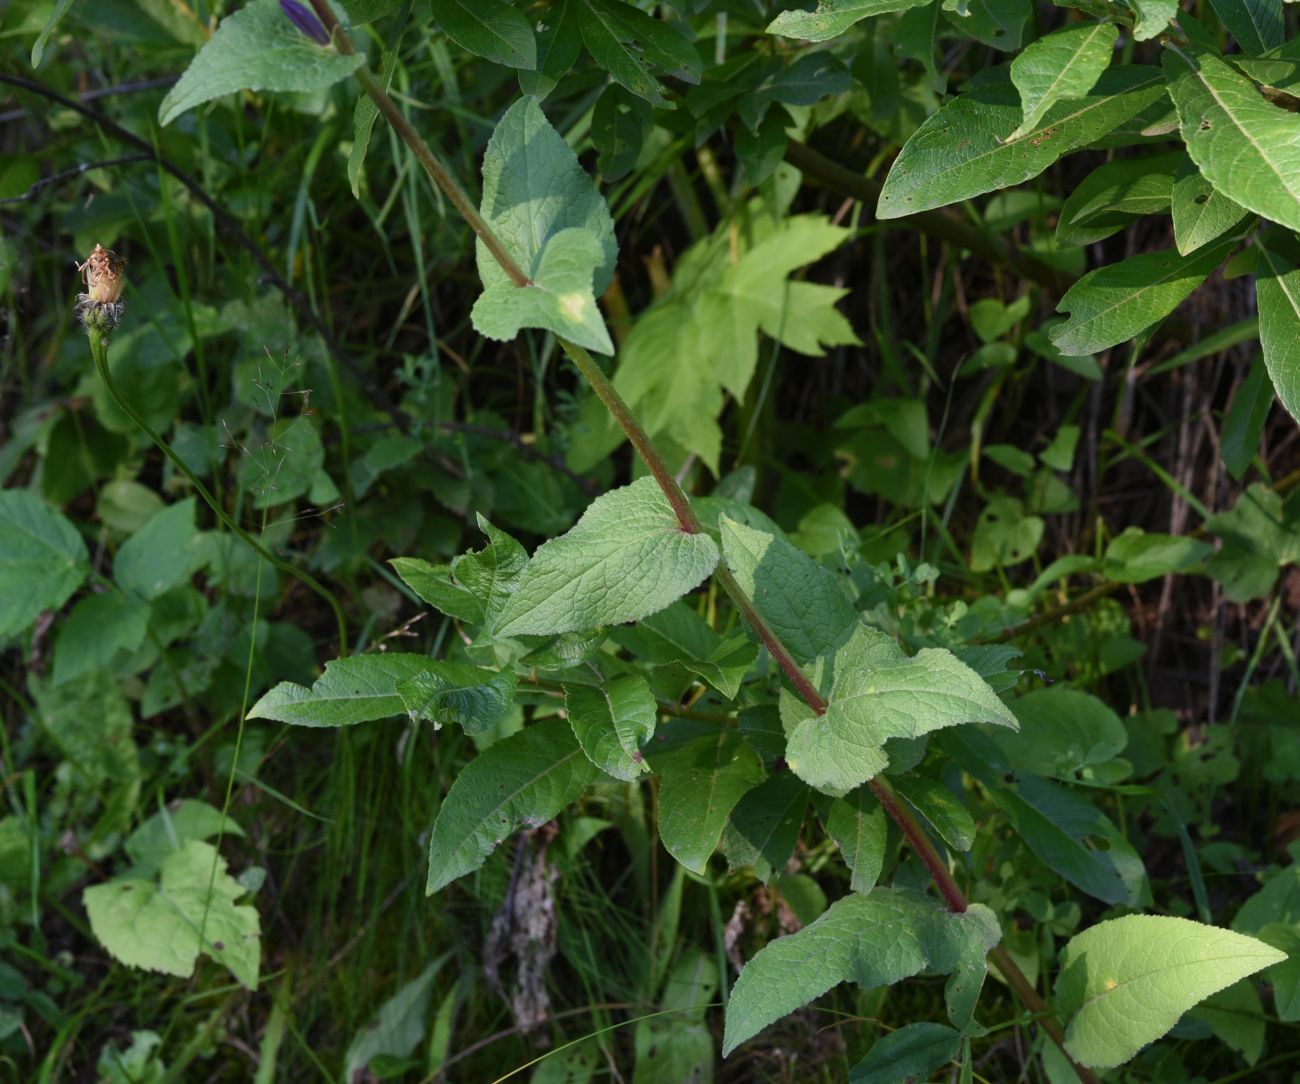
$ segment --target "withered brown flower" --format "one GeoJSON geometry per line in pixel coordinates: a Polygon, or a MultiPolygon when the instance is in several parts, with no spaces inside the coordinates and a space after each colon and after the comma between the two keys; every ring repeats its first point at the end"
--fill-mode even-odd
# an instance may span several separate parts
{"type": "Polygon", "coordinates": [[[113,329],[123,314],[124,304],[120,299],[125,280],[125,259],[97,243],[95,248],[85,261],[77,265],[88,291],[78,295],[75,312],[78,319],[87,331],[94,329],[106,334],[113,329]]]}

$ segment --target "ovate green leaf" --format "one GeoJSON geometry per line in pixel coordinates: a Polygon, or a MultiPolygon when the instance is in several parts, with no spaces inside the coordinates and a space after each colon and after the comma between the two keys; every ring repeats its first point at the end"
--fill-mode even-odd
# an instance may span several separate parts
{"type": "Polygon", "coordinates": [[[1087,25],[1070,26],[1047,35],[1026,47],[1011,63],[1011,79],[1019,92],[1022,104],[1023,120],[1006,139],[1013,140],[1033,129],[1044,113],[1059,100],[1083,98],[1091,91],[1103,71],[1108,67],[1118,34],[1116,25],[1107,21],[1087,25]]]}
{"type": "Polygon", "coordinates": [[[1265,365],[1279,400],[1294,419],[1300,420],[1300,271],[1273,250],[1260,245],[1257,269],[1256,287],[1259,315],[1259,330],[1265,365]]]}
{"type": "Polygon", "coordinates": [[[115,591],[83,596],[59,627],[54,652],[53,684],[58,685],[76,678],[91,670],[107,667],[119,652],[135,652],[144,641],[150,617],[149,604],[135,597],[115,591]]]}
{"type": "Polygon", "coordinates": [[[784,870],[795,849],[810,792],[806,784],[788,772],[780,772],[771,776],[744,794],[734,808],[721,840],[730,868],[751,867],[760,881],[769,882],[774,874],[784,870]]]}
{"type": "Polygon", "coordinates": [[[727,565],[773,630],[798,661],[807,662],[840,642],[858,615],[833,575],[784,539],[753,529],[724,516],[720,521],[723,554],[727,565]]]}
{"type": "Polygon", "coordinates": [[[1016,728],[1015,717],[976,673],[945,649],[925,648],[909,659],[891,636],[866,626],[858,626],[844,646],[819,657],[809,674],[829,705],[820,717],[788,691],[782,690],[782,715],[788,737],[787,760],[792,770],[810,785],[830,795],[844,795],[881,772],[890,762],[883,745],[891,738],[914,738],[938,729],[973,722],[986,722],[1016,728]]]}
{"type": "Polygon", "coordinates": [[[245,6],[222,19],[210,40],[206,43],[159,106],[159,123],[165,126],[186,111],[215,98],[241,90],[268,91],[315,91],[346,78],[365,61],[361,53],[346,55],[316,43],[299,31],[283,12],[277,0],[251,0],[245,6]]]}
{"type": "Polygon", "coordinates": [[[1012,141],[1008,138],[1021,122],[1020,96],[1008,77],[990,80],[956,97],[923,123],[905,145],[888,173],[878,204],[877,217],[891,219],[956,202],[987,192],[1011,187],[1038,175],[1061,156],[1082,148],[1145,109],[1164,93],[1157,70],[1139,64],[1105,70],[1089,94],[1076,101],[1060,101],[1048,110],[1032,129],[1012,141]]]}
{"type": "Polygon", "coordinates": [[[1068,312],[1070,318],[1049,330],[1049,339],[1063,354],[1076,355],[1090,354],[1127,341],[1146,328],[1164,319],[1203,282],[1237,243],[1237,238],[1226,238],[1183,257],[1173,250],[1140,254],[1088,273],[1068,290],[1057,306],[1057,312],[1068,312]]]}
{"type": "Polygon", "coordinates": [[[560,337],[605,354],[613,354],[614,349],[593,292],[593,275],[605,259],[605,252],[598,237],[586,228],[567,228],[553,235],[529,272],[530,284],[521,288],[508,281],[488,285],[474,305],[471,316],[475,329],[492,340],[511,340],[523,327],[550,330],[560,337]]]}
{"type": "Polygon", "coordinates": [[[350,656],[326,662],[325,672],[310,688],[291,682],[282,682],[263,695],[248,713],[248,718],[263,718],[303,726],[321,727],[349,725],[404,714],[407,708],[397,688],[399,682],[441,665],[429,657],[413,654],[386,653],[350,656]]]}
{"type": "MultiPolygon", "coordinates": [[[[608,286],[618,249],[608,208],[570,147],[548,121],[535,98],[525,97],[510,107],[498,123],[489,142],[483,162],[483,192],[480,210],[506,249],[529,277],[535,277],[551,240],[562,231],[576,227],[590,232],[600,244],[602,257],[596,265],[594,288],[598,295],[608,286]]],[[[476,249],[478,271],[485,288],[509,284],[509,279],[480,239],[476,249]]]]}
{"type": "Polygon", "coordinates": [[[602,686],[572,685],[567,687],[565,703],[570,725],[584,752],[594,765],[615,778],[631,781],[650,769],[641,751],[654,734],[657,708],[654,696],[645,679],[637,674],[626,674],[612,679],[602,686]]]}
{"type": "Polygon", "coordinates": [[[552,719],[530,726],[493,744],[460,771],[441,806],[431,834],[427,894],[432,894],[458,878],[479,868],[494,849],[520,828],[540,826],[554,817],[599,776],[579,746],[566,720],[552,719]]]}
{"type": "Polygon", "coordinates": [[[449,565],[435,565],[418,558],[393,558],[389,563],[397,574],[417,596],[443,613],[459,619],[475,623],[483,622],[483,607],[476,597],[467,590],[451,580],[449,565]]]}
{"type": "Polygon", "coordinates": [[[43,610],[60,608],[83,582],[89,571],[89,559],[85,544],[70,521],[35,493],[24,490],[0,490],[0,638],[22,632],[43,610]]]}
{"type": "Polygon", "coordinates": [[[1213,186],[1201,174],[1190,158],[1185,156],[1175,177],[1172,192],[1171,207],[1177,251],[1185,256],[1236,226],[1249,212],[1213,186]]]}
{"type": "Polygon", "coordinates": [[[549,634],[633,621],[662,609],[701,583],[717,565],[718,546],[707,535],[683,533],[669,503],[653,478],[647,477],[597,498],[569,533],[545,543],[534,554],[500,618],[497,631],[502,635],[549,634]]]}
{"type": "Polygon", "coordinates": [[[260,927],[257,909],[234,902],[248,890],[227,872],[227,862],[208,843],[192,840],[163,860],[158,881],[127,877],[87,888],[82,896],[94,935],[116,959],[128,965],[180,977],[191,977],[200,952],[219,960],[248,989],[256,989],[260,957],[260,927]]]}
{"type": "Polygon", "coordinates": [[[732,811],[743,795],[763,779],[763,769],[758,756],[735,729],[720,728],[717,735],[693,739],[668,753],[654,757],[653,766],[661,779],[659,795],[659,833],[665,847],[674,858],[692,872],[702,874],[718,843],[732,811]]]}
{"type": "Polygon", "coordinates": [[[1185,1011],[1212,994],[1253,973],[1285,959],[1285,954],[1254,938],[1179,918],[1147,915],[1131,915],[1098,923],[1070,940],[1063,951],[1056,987],[1058,1006],[1067,1019],[1066,1050],[1083,1065],[1094,1068],[1107,1068],[1127,1062],[1143,1047],[1164,1035],[1185,1011]]]}
{"type": "Polygon", "coordinates": [[[113,567],[115,581],[123,591],[148,599],[154,599],[189,579],[203,560],[202,539],[195,523],[196,502],[192,496],[165,508],[156,514],[118,550],[113,567]]]}
{"type": "Polygon", "coordinates": [[[798,932],[770,943],[749,961],[739,976],[727,1005],[723,1056],[771,1023],[806,1004],[841,982],[852,981],[864,988],[889,985],[919,973],[945,974],[954,969],[960,958],[974,947],[987,951],[1001,939],[997,918],[980,903],[961,914],[949,912],[938,902],[908,889],[878,889],[869,895],[852,894],[835,902],[821,917],[798,932]]]}
{"type": "Polygon", "coordinates": [[[1182,135],[1189,154],[1204,177],[1220,192],[1241,206],[1292,229],[1300,229],[1300,117],[1267,101],[1252,82],[1216,56],[1201,52],[1187,58],[1172,51],[1166,51],[1163,62],[1170,93],[1177,107],[1182,135]]]}
{"type": "Polygon", "coordinates": [[[535,41],[531,25],[520,11],[503,0],[431,0],[432,15],[451,39],[466,50],[493,62],[517,69],[533,69],[537,62],[535,41]]]}
{"type": "Polygon", "coordinates": [[[1178,0],[1128,0],[1129,5],[1138,16],[1133,32],[1135,40],[1144,41],[1153,38],[1166,31],[1169,27],[1170,21],[1176,17],[1178,9],[1178,0]]]}

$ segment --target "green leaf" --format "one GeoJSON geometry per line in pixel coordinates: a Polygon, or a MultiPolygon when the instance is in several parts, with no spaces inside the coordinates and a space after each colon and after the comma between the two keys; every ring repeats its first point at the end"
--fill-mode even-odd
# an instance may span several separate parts
{"type": "Polygon", "coordinates": [[[484,619],[483,607],[475,595],[452,581],[450,565],[434,565],[419,558],[392,558],[389,563],[402,581],[422,600],[449,616],[476,624],[482,623],[484,619]]]}
{"type": "Polygon", "coordinates": [[[1215,12],[1245,53],[1251,56],[1259,56],[1282,45],[1285,35],[1283,0],[1210,0],[1215,12]]]}
{"type": "Polygon", "coordinates": [[[1032,691],[1014,701],[1012,707],[1020,725],[1020,734],[1007,736],[998,731],[989,735],[998,744],[1011,767],[1017,771],[1067,780],[1115,758],[1125,749],[1128,737],[1124,724],[1104,702],[1087,693],[1059,685],[1032,691]]]}
{"type": "Polygon", "coordinates": [[[860,624],[841,648],[820,656],[808,673],[827,702],[826,714],[819,716],[785,689],[781,695],[781,710],[788,737],[787,760],[792,770],[816,789],[839,797],[873,778],[890,764],[884,745],[890,738],[915,738],[938,729],[973,722],[986,722],[1016,728],[1015,717],[976,673],[945,649],[925,648],[909,659],[891,636],[860,624]]]}
{"type": "Polygon", "coordinates": [[[761,615],[798,662],[807,662],[840,643],[857,620],[857,613],[833,575],[787,541],[723,516],[720,520],[723,556],[728,566],[761,615]]]}
{"type": "Polygon", "coordinates": [[[593,60],[619,84],[658,108],[672,108],[651,72],[656,70],[690,84],[699,83],[701,71],[700,58],[694,46],[674,25],[655,18],[621,0],[578,0],[578,17],[583,41],[593,60]]]}
{"type": "Polygon", "coordinates": [[[709,858],[717,847],[731,812],[744,794],[763,779],[763,769],[758,756],[735,729],[719,728],[717,735],[693,739],[666,753],[653,755],[653,767],[661,778],[659,794],[659,833],[664,846],[675,859],[692,872],[703,875],[709,858]]]}
{"type": "Polygon", "coordinates": [[[495,671],[460,663],[429,660],[429,666],[397,681],[396,691],[411,718],[433,721],[436,727],[445,722],[458,723],[468,735],[482,733],[496,723],[512,707],[517,680],[513,671],[495,671]]]}
{"type": "Polygon", "coordinates": [[[1045,525],[1040,516],[1026,515],[1021,502],[1015,498],[999,497],[989,502],[978,518],[971,544],[970,569],[975,572],[983,572],[1020,563],[1031,558],[1036,551],[1042,537],[1045,525]]]}
{"type": "Polygon", "coordinates": [[[1274,390],[1262,355],[1256,357],[1234,395],[1224,419],[1220,436],[1220,453],[1225,466],[1234,479],[1239,480],[1244,476],[1258,452],[1264,427],[1274,400],[1274,390]]]}
{"type": "Polygon", "coordinates": [[[613,678],[602,686],[566,685],[565,705],[570,725],[581,747],[592,763],[607,774],[626,781],[633,781],[650,768],[641,752],[654,734],[657,708],[654,696],[645,679],[636,673],[613,678]]]}
{"type": "Polygon", "coordinates": [[[1049,339],[1063,354],[1078,355],[1094,353],[1127,341],[1145,329],[1163,320],[1202,283],[1238,242],[1234,236],[1206,246],[1186,258],[1172,250],[1140,254],[1088,273],[1069,289],[1058,304],[1057,312],[1069,312],[1069,318],[1049,331],[1049,339]]]}
{"type": "Polygon", "coordinates": [[[1103,570],[1107,578],[1114,582],[1139,583],[1185,570],[1199,563],[1213,551],[1209,544],[1190,537],[1159,534],[1148,534],[1136,527],[1128,527],[1108,545],[1105,556],[1103,570]]]}
{"type": "Polygon", "coordinates": [[[600,353],[613,355],[614,348],[593,294],[593,275],[605,259],[605,251],[598,237],[586,228],[567,228],[551,236],[530,274],[531,284],[521,288],[508,281],[487,285],[474,305],[471,316],[475,329],[484,336],[501,341],[513,339],[522,328],[540,328],[600,353]]]}
{"type": "Polygon", "coordinates": [[[1173,188],[1175,171],[1186,156],[1176,152],[1163,154],[1112,160],[1096,168],[1069,194],[1059,214],[1056,232],[1057,242],[1064,245],[1088,245],[1111,235],[1132,224],[1135,216],[1164,213],[1169,209],[1173,188]]]}
{"type": "Polygon", "coordinates": [[[407,708],[397,688],[399,682],[440,666],[434,659],[417,654],[386,653],[350,656],[326,662],[325,673],[309,688],[292,682],[282,682],[263,695],[248,713],[248,717],[269,719],[296,725],[316,727],[343,726],[405,714],[407,708]]]}
{"type": "Polygon", "coordinates": [[[1130,7],[1135,11],[1137,18],[1133,31],[1134,37],[1137,41],[1149,40],[1168,30],[1172,19],[1176,18],[1178,11],[1178,0],[1127,0],[1130,7]]]}
{"type": "Polygon", "coordinates": [[[1281,496],[1269,486],[1257,483],[1248,487],[1231,510],[1217,514],[1206,521],[1205,529],[1220,538],[1223,544],[1207,563],[1208,574],[1223,585],[1225,597],[1232,602],[1243,603],[1263,596],[1271,590],[1282,565],[1300,562],[1300,509],[1293,500],[1284,505],[1281,496]]]}
{"type": "Polygon", "coordinates": [[[962,1037],[959,1032],[945,1025],[922,1021],[904,1025],[878,1039],[872,1046],[867,1056],[849,1071],[849,1084],[896,1084],[900,1081],[928,1080],[935,1071],[954,1059],[960,1049],[962,1037]]]}
{"type": "Polygon", "coordinates": [[[599,153],[598,170],[606,182],[618,180],[630,172],[639,157],[648,136],[654,125],[651,108],[646,101],[614,82],[604,89],[598,99],[592,113],[591,138],[599,153]]]}
{"type": "Polygon", "coordinates": [[[118,550],[113,563],[114,580],[124,592],[135,594],[144,599],[153,599],[188,580],[204,560],[202,537],[195,524],[196,501],[191,497],[165,508],[156,514],[118,550]]]}
{"type": "Polygon", "coordinates": [[[647,477],[595,499],[571,531],[540,546],[527,565],[519,585],[501,615],[497,632],[502,635],[549,634],[633,621],[658,611],[696,587],[711,573],[718,559],[717,545],[705,534],[684,534],[669,503],[653,478],[647,477]]]}
{"type": "Polygon", "coordinates": [[[13,489],[0,492],[0,637],[12,636],[26,629],[42,611],[59,609],[82,583],[89,571],[89,556],[84,542],[71,522],[34,492],[13,489]]]}
{"type": "Polygon", "coordinates": [[[826,821],[827,832],[839,848],[851,872],[850,887],[855,892],[866,894],[874,888],[883,869],[888,837],[888,817],[868,788],[864,786],[856,789],[849,794],[832,802],[826,821]]]}
{"type": "Polygon", "coordinates": [[[277,0],[251,0],[245,6],[222,19],[214,33],[159,105],[159,123],[165,126],[185,112],[212,99],[246,89],[256,91],[317,91],[348,77],[365,61],[362,54],[345,55],[311,41],[284,15],[277,0]]]}
{"type": "MultiPolygon", "coordinates": [[[[579,164],[575,153],[548,121],[535,98],[524,97],[509,108],[498,123],[488,144],[483,163],[483,192],[480,211],[512,257],[530,278],[537,278],[547,247],[556,235],[573,227],[588,230],[600,244],[602,256],[595,266],[594,293],[602,294],[612,278],[617,249],[612,220],[603,198],[579,164]]],[[[480,239],[476,249],[478,272],[485,288],[513,285],[480,239]]]]}
{"type": "Polygon", "coordinates": [[[1300,138],[1300,117],[1268,102],[1251,81],[1218,58],[1207,53],[1197,53],[1188,60],[1169,50],[1162,60],[1188,152],[1204,177],[1220,192],[1238,204],[1291,229],[1300,229],[1300,170],[1296,166],[1296,146],[1300,138]]]}
{"type": "Polygon", "coordinates": [[[950,913],[938,902],[910,890],[887,888],[865,895],[854,894],[836,901],[821,917],[798,932],[769,943],[748,962],[738,978],[727,1005],[723,1056],[770,1024],[806,1004],[841,982],[852,981],[862,988],[886,986],[920,973],[947,974],[972,947],[987,951],[1001,939],[997,919],[987,907],[974,903],[966,913],[950,913]]]}
{"type": "Polygon", "coordinates": [[[1186,256],[1236,226],[1249,212],[1227,196],[1217,190],[1204,178],[1189,157],[1184,156],[1174,180],[1171,197],[1171,208],[1177,251],[1186,256]]]}
{"type": "Polygon", "coordinates": [[[1263,1005],[1253,984],[1244,980],[1240,980],[1234,984],[1213,994],[1186,1015],[1190,1018],[1207,1023],[1215,1036],[1229,1048],[1241,1054],[1249,1065],[1254,1065],[1262,1055],[1266,1036],[1266,1022],[1263,1005]]]}
{"type": "Polygon", "coordinates": [[[1066,1049],[1077,1061],[1090,1068],[1106,1068],[1121,1065],[1172,1028],[1182,1014],[1208,996],[1257,971],[1286,959],[1284,954],[1253,938],[1180,918],[1147,915],[1130,915],[1098,923],[1069,940],[1063,952],[1056,987],[1058,1007],[1067,1018],[1066,1049]]]}
{"type": "Polygon", "coordinates": [[[493,744],[459,772],[441,806],[431,834],[427,894],[432,894],[456,879],[479,868],[495,848],[519,828],[539,826],[552,819],[598,778],[599,772],[584,755],[566,720],[552,719],[528,727],[493,744]]]}
{"type": "Polygon", "coordinates": [[[1083,98],[1092,90],[1101,74],[1109,65],[1119,29],[1111,22],[1070,26],[1047,35],[1030,44],[1010,63],[1011,80],[1020,93],[1024,119],[1006,139],[1013,140],[1032,130],[1045,113],[1059,100],[1083,98]]]}
{"type": "Polygon", "coordinates": [[[128,653],[137,651],[144,641],[150,617],[150,606],[142,600],[115,590],[82,598],[59,627],[54,652],[53,685],[60,685],[95,669],[107,668],[119,652],[128,653]]]}
{"type": "Polygon", "coordinates": [[[232,819],[223,817],[221,811],[204,802],[191,799],[183,799],[145,820],[125,841],[125,849],[133,864],[131,876],[148,878],[153,876],[169,856],[179,851],[191,840],[206,840],[223,832],[224,819],[224,835],[245,836],[244,830],[232,819]]]}
{"type": "Polygon", "coordinates": [[[257,909],[234,902],[248,890],[227,872],[227,861],[209,844],[192,839],[162,861],[159,881],[129,877],[86,888],[82,897],[94,935],[115,959],[130,966],[185,978],[192,976],[200,951],[228,968],[240,984],[251,990],[257,986],[260,957],[260,927],[257,909]]]}
{"type": "Polygon", "coordinates": [[[767,33],[816,42],[825,41],[838,36],[860,20],[883,14],[899,12],[928,3],[930,0],[819,0],[813,11],[789,10],[781,12],[766,28],[767,33]]]}
{"type": "Polygon", "coordinates": [[[254,507],[259,509],[275,507],[308,493],[324,464],[325,452],[316,428],[305,416],[276,419],[267,429],[260,440],[244,448],[238,472],[239,482],[255,494],[254,507]]]}
{"type": "Polygon", "coordinates": [[[1288,959],[1271,967],[1267,973],[1267,979],[1272,985],[1275,1010],[1280,1021],[1290,1023],[1300,1020],[1300,925],[1289,925],[1281,923],[1270,923],[1257,931],[1260,939],[1288,955],[1288,959]]]}
{"type": "Polygon", "coordinates": [[[1271,249],[1260,244],[1257,269],[1256,290],[1259,314],[1259,332],[1265,365],[1279,400],[1294,419],[1300,420],[1300,271],[1271,249]]]}
{"type": "Polygon", "coordinates": [[[413,979],[402,986],[395,995],[383,1003],[375,1014],[356,1034],[347,1048],[343,1078],[349,1082],[375,1075],[367,1072],[373,1060],[383,1057],[404,1058],[411,1054],[424,1036],[430,1021],[429,1007],[435,978],[450,953],[438,957],[413,979]]]}
{"type": "Polygon", "coordinates": [[[995,190],[1011,187],[1038,175],[1061,156],[1083,148],[1143,110],[1163,94],[1160,75],[1153,67],[1129,65],[1105,70],[1088,95],[1076,101],[1060,101],[1049,109],[1032,129],[1013,141],[1008,138],[1021,121],[1020,98],[1007,73],[1001,80],[991,79],[949,101],[911,136],[891,167],[878,202],[877,217],[890,219],[953,203],[995,190]]]}
{"type": "Polygon", "coordinates": [[[731,870],[750,866],[760,881],[769,882],[774,874],[784,870],[795,850],[810,792],[805,784],[787,771],[771,776],[744,794],[733,809],[722,839],[722,846],[731,870]]]}
{"type": "Polygon", "coordinates": [[[528,563],[528,553],[517,540],[479,515],[477,521],[479,528],[488,538],[488,543],[481,550],[468,552],[453,559],[450,568],[452,575],[478,602],[483,615],[482,619],[486,632],[492,632],[501,613],[522,579],[528,563]]]}
{"type": "Polygon", "coordinates": [[[744,677],[754,665],[759,650],[742,634],[723,640],[688,604],[677,602],[656,614],[646,617],[635,625],[614,629],[612,635],[617,643],[653,664],[662,666],[676,664],[703,678],[729,700],[734,698],[744,677]]]}
{"type": "Polygon", "coordinates": [[[519,71],[519,85],[524,94],[544,98],[569,71],[581,52],[581,36],[578,17],[583,0],[555,0],[548,7],[544,21],[538,27],[536,42],[537,62],[535,71],[519,71]]]}
{"type": "Polygon", "coordinates": [[[430,0],[432,13],[437,22],[454,42],[471,53],[507,67],[531,70],[537,66],[537,52],[532,27],[523,14],[505,0],[430,0]]]}
{"type": "Polygon", "coordinates": [[[930,825],[950,848],[963,853],[970,850],[975,840],[976,830],[972,816],[956,795],[946,785],[911,773],[890,777],[895,791],[930,825]]]}
{"type": "Polygon", "coordinates": [[[31,65],[33,69],[39,68],[43,58],[44,49],[50,38],[72,5],[72,0],[57,0],[44,26],[33,45],[30,56],[31,65]]]}

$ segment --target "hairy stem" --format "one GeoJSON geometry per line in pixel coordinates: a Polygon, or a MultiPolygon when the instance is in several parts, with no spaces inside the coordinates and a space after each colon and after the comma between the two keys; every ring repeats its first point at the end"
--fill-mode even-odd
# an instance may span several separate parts
{"type": "Polygon", "coordinates": [[[108,364],[108,343],[104,332],[91,326],[87,331],[93,360],[100,377],[117,406],[138,426],[188,480],[223,525],[263,559],[279,570],[298,580],[314,592],[330,606],[336,621],[340,656],[350,653],[346,620],[337,597],[310,574],[277,557],[242,529],[224,510],[200,480],[184,461],[154,430],[122,395],[113,380],[108,364]]]}
{"type": "MultiPolygon", "coordinates": [[[[685,533],[699,533],[702,528],[687,496],[654,443],[610,381],[584,348],[561,339],[559,343],[617,422],[658,483],[685,533]]],[[[437,184],[466,219],[516,285],[525,288],[529,282],[477,211],[465,212],[467,204],[463,191],[364,65],[356,73],[368,94],[437,184]]],[[[964,912],[969,906],[940,853],[882,777],[869,785],[926,866],[951,911],[964,912]]],[[[827,710],[827,704],[726,566],[720,564],[714,575],[805,701],[821,716],[827,710]]],[[[994,949],[993,958],[1007,982],[1033,1013],[1047,1012],[1047,1007],[1009,955],[994,949]]],[[[324,0],[310,1],[340,50],[353,52],[350,42],[324,0]]],[[[1059,1025],[1044,1018],[1044,1029],[1064,1051],[1064,1040],[1059,1025]]],[[[1096,1076],[1070,1060],[1083,1084],[1098,1084],[1096,1076]]]]}

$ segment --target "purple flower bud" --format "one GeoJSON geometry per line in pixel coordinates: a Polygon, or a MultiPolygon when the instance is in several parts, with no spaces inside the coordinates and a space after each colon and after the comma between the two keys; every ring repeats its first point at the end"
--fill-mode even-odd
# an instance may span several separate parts
{"type": "Polygon", "coordinates": [[[329,44],[329,36],[319,19],[312,11],[298,0],[280,0],[280,5],[284,13],[297,29],[321,45],[329,44]]]}

